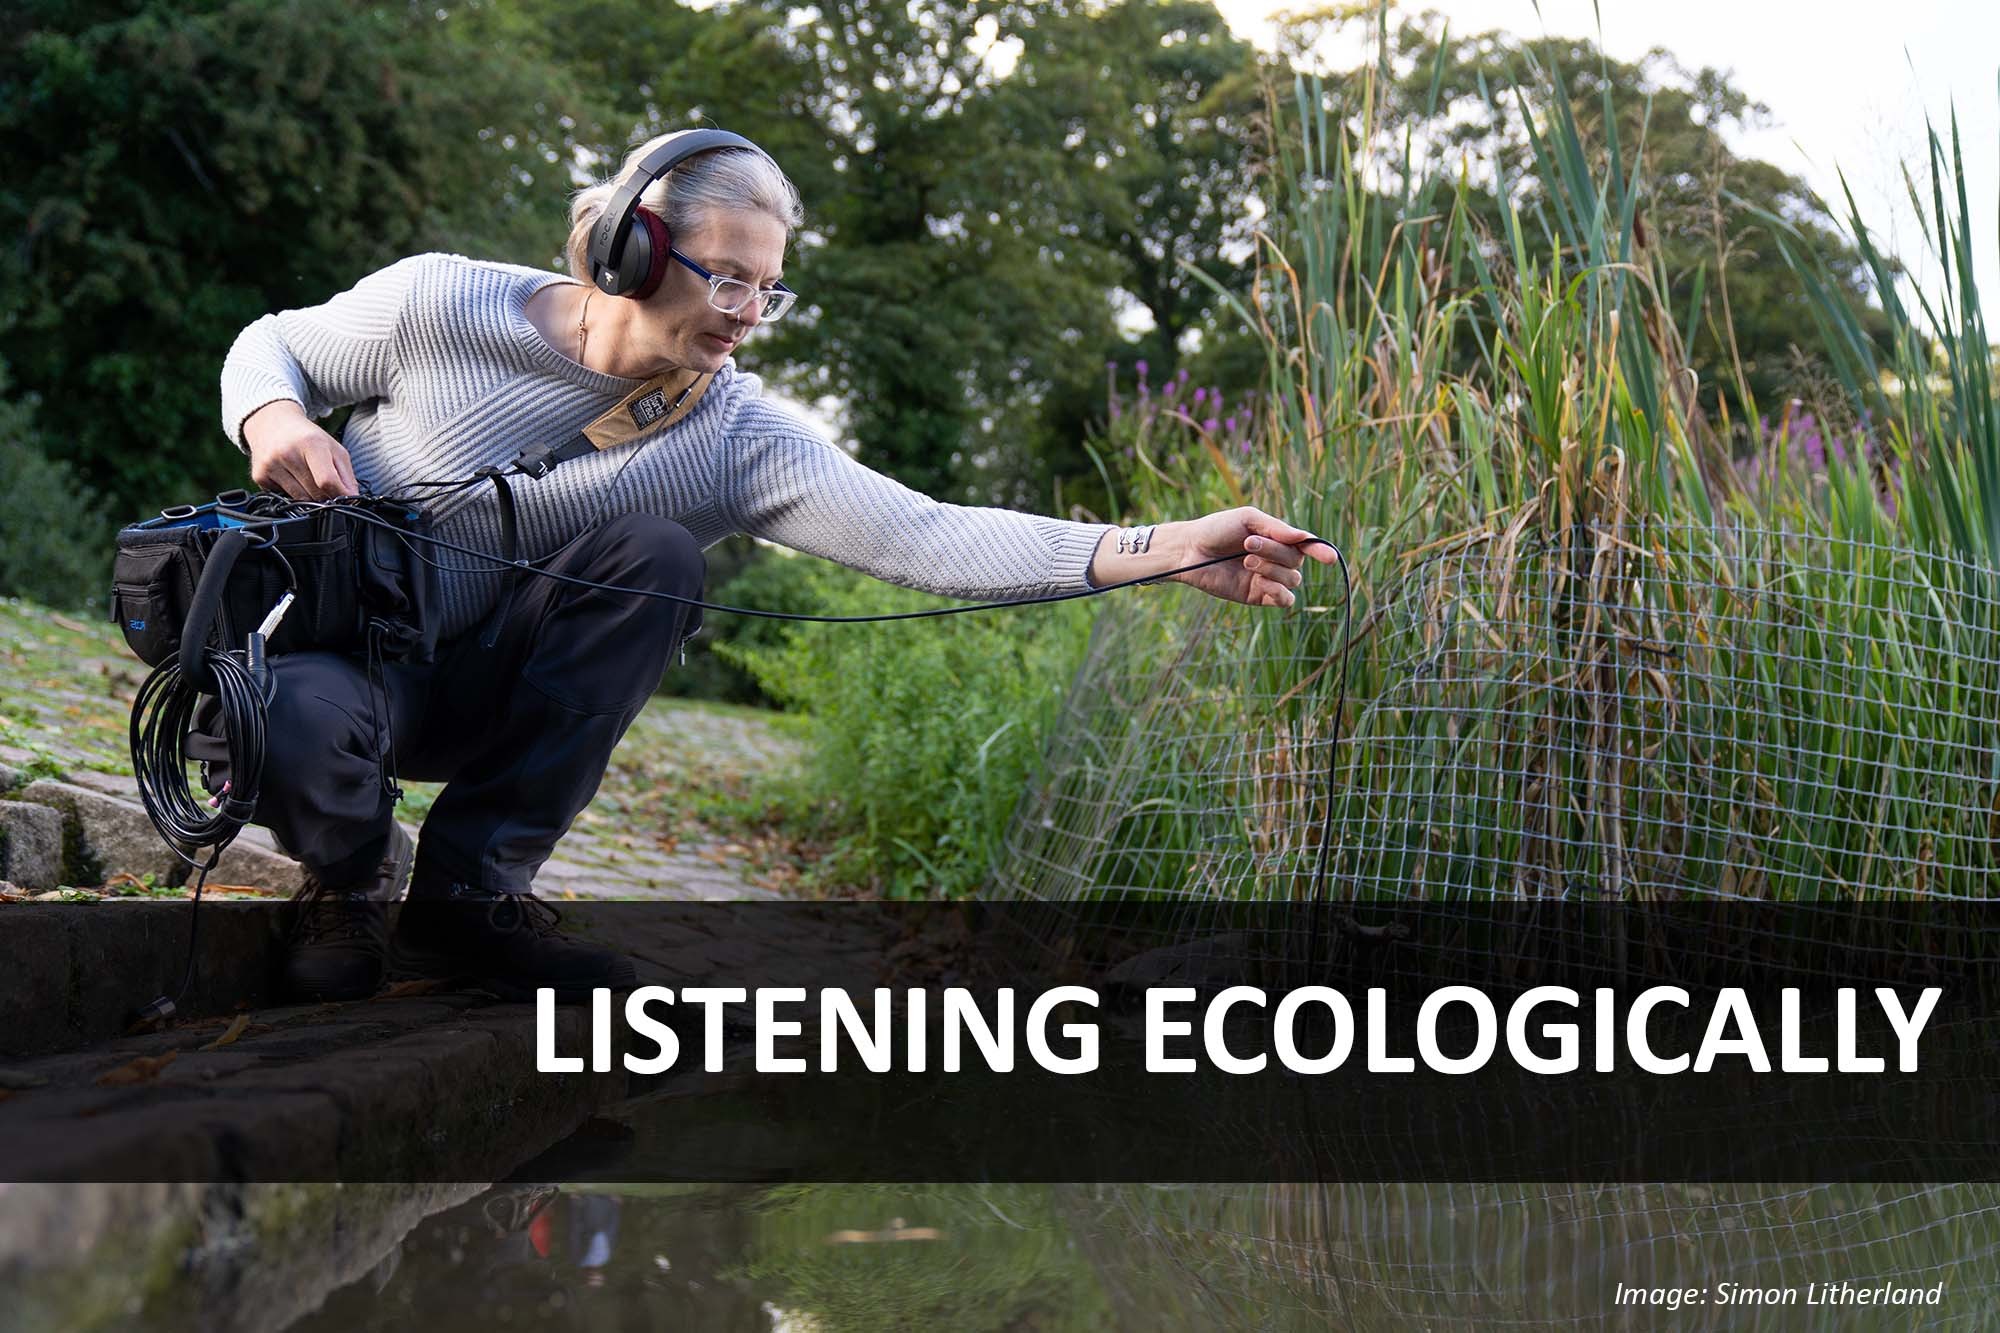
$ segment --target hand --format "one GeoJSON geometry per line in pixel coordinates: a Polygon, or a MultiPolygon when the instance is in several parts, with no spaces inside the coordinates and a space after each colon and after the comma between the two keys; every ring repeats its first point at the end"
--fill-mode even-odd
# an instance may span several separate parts
{"type": "Polygon", "coordinates": [[[1186,583],[1218,597],[1252,605],[1291,607],[1303,579],[1300,566],[1307,557],[1331,566],[1338,558],[1332,546],[1318,541],[1296,546],[1314,535],[1249,506],[1218,512],[1179,525],[1182,548],[1175,565],[1190,565],[1232,553],[1243,553],[1242,560],[1231,560],[1173,576],[1174,581],[1186,583]]]}
{"type": "Polygon", "coordinates": [[[298,403],[280,399],[258,409],[244,422],[244,435],[251,461],[250,478],[260,489],[277,490],[296,500],[314,500],[359,494],[349,453],[339,441],[313,423],[298,403]]]}

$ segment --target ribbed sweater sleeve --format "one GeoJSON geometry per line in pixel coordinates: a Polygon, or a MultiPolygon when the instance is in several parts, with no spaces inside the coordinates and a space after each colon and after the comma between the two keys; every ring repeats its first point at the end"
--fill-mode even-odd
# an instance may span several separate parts
{"type": "Polygon", "coordinates": [[[242,424],[255,410],[279,399],[299,402],[310,417],[321,418],[339,407],[391,395],[396,371],[396,336],[404,306],[423,256],[402,260],[372,274],[320,306],[275,312],[248,325],[234,342],[222,369],[222,426],[233,443],[247,451],[242,424]]]}
{"type": "Polygon", "coordinates": [[[941,595],[970,599],[1005,599],[1072,591],[1086,586],[1086,571],[1106,525],[1084,524],[993,508],[960,506],[934,500],[860,464],[774,404],[760,401],[744,407],[725,472],[729,512],[742,532],[842,563],[885,581],[941,595]]]}

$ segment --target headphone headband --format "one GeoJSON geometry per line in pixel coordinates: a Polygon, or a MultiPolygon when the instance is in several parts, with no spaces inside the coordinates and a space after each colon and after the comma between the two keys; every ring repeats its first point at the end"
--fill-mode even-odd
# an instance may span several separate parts
{"type": "Polygon", "coordinates": [[[723,148],[746,149],[770,157],[748,138],[724,130],[700,129],[677,133],[654,148],[624,176],[599,219],[593,226],[587,255],[592,279],[601,290],[612,295],[634,295],[640,287],[650,287],[649,277],[665,264],[664,246],[654,255],[652,244],[632,245],[634,222],[644,190],[682,162],[701,153],[723,148]],[[637,250],[647,251],[642,259],[637,250]]]}

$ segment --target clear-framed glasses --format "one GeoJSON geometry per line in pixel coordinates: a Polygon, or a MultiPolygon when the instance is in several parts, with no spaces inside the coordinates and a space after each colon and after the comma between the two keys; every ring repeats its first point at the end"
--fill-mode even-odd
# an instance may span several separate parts
{"type": "Polygon", "coordinates": [[[764,321],[776,321],[791,309],[798,295],[780,282],[766,288],[760,289],[741,279],[714,274],[675,248],[669,246],[669,254],[680,263],[708,282],[710,290],[709,301],[712,307],[724,313],[736,315],[754,300],[761,301],[759,316],[764,321]]]}

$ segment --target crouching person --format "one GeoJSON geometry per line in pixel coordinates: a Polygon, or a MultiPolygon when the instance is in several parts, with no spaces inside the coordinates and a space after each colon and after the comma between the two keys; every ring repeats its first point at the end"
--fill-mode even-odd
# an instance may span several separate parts
{"type": "MultiPolygon", "coordinates": [[[[700,617],[678,598],[700,598],[706,546],[741,531],[938,594],[985,601],[1057,593],[1160,575],[1216,556],[1243,557],[1175,578],[1231,600],[1286,607],[1300,583],[1306,533],[1250,507],[1130,530],[934,501],[860,465],[779,404],[733,362],[733,351],[760,323],[784,317],[797,298],[781,280],[787,241],[804,218],[796,191],[768,156],[744,139],[714,131],[682,131],[636,148],[617,177],[580,192],[570,211],[569,275],[436,253],[399,260],[317,307],[270,314],[242,331],[222,368],[222,426],[248,457],[253,482],[299,499],[428,493],[435,535],[464,547],[500,552],[504,527],[496,488],[427,489],[574,439],[623,413],[636,428],[607,447],[584,448],[538,479],[514,482],[521,554],[552,578],[437,549],[441,643],[431,663],[367,663],[309,651],[272,659],[276,688],[255,815],[307,869],[306,906],[288,952],[287,984],[298,999],[353,999],[380,988],[390,948],[385,907],[407,889],[395,954],[434,975],[474,977],[508,995],[551,986],[566,998],[634,984],[629,958],[567,937],[533,888],[536,873],[597,789],[613,750],[700,617]],[[397,778],[444,782],[413,846],[394,819],[397,778]],[[347,404],[354,408],[338,440],[313,421],[347,404]],[[635,597],[590,585],[652,590],[668,598],[635,597]]],[[[216,786],[229,777],[220,737],[191,740],[216,786]]]]}

